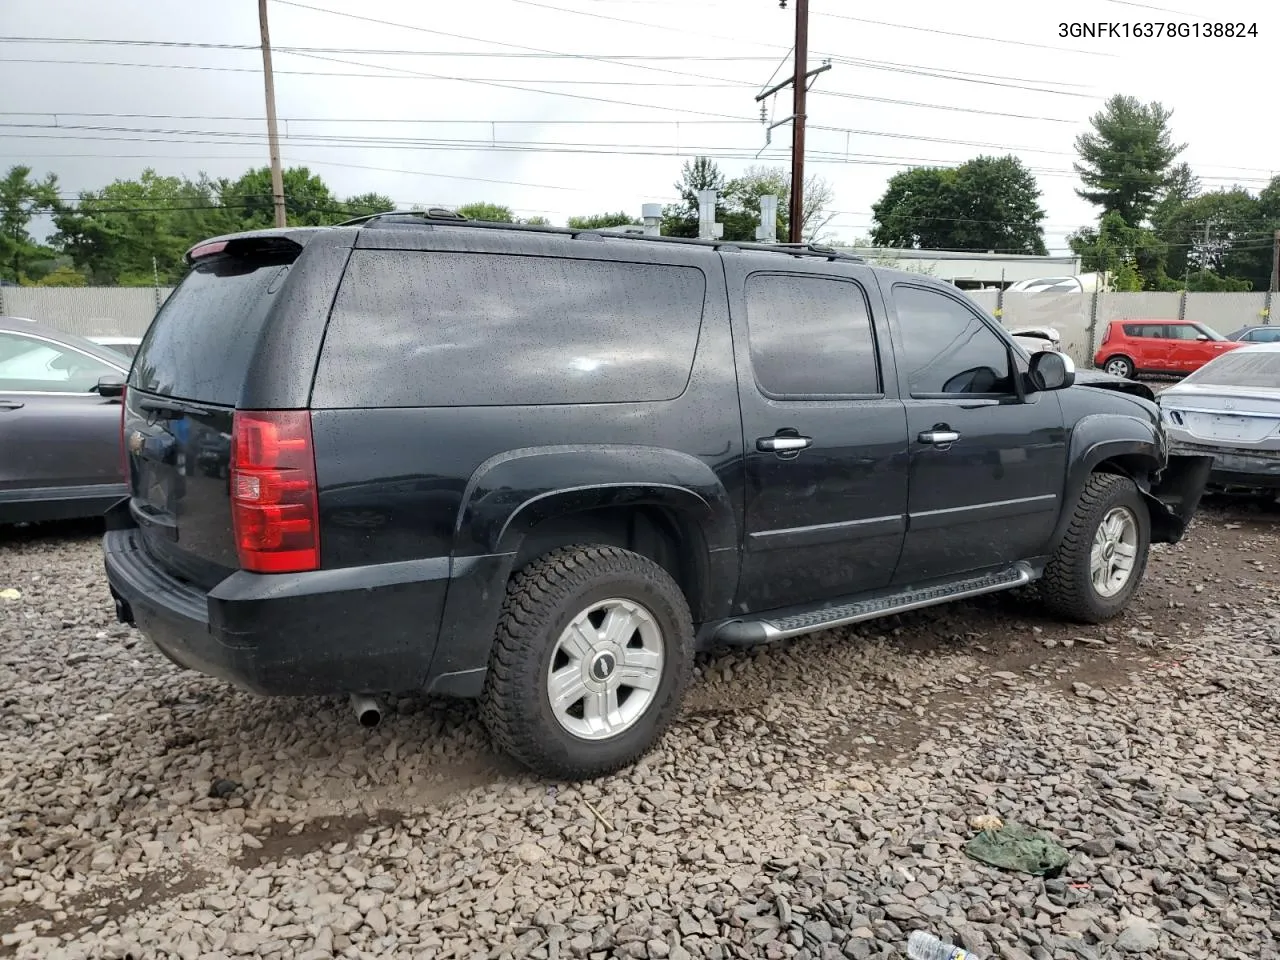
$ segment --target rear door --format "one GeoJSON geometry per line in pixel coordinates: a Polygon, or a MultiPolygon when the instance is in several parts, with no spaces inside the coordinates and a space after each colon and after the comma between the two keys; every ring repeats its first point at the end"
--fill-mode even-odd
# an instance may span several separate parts
{"type": "Polygon", "coordinates": [[[0,478],[0,499],[54,499],[107,495],[122,483],[119,445],[120,409],[119,402],[102,398],[95,390],[100,377],[124,377],[126,364],[114,365],[77,348],[36,334],[0,331],[0,478]]]}
{"type": "Polygon", "coordinates": [[[1135,369],[1142,371],[1167,371],[1172,369],[1170,355],[1170,341],[1167,336],[1166,326],[1162,324],[1142,323],[1144,324],[1126,324],[1124,328],[1132,346],[1135,369]]]}
{"type": "Polygon", "coordinates": [[[745,443],[745,537],[736,612],[754,612],[839,598],[887,586],[892,576],[905,531],[907,443],[903,406],[897,395],[889,334],[875,277],[868,268],[812,262],[725,256],[745,443]]]}
{"type": "Polygon", "coordinates": [[[157,315],[142,342],[132,368],[127,392],[124,428],[131,510],[149,552],[173,573],[203,588],[212,587],[238,566],[231,516],[229,477],[233,417],[265,323],[299,249],[293,244],[219,254],[199,261],[157,315]]]}

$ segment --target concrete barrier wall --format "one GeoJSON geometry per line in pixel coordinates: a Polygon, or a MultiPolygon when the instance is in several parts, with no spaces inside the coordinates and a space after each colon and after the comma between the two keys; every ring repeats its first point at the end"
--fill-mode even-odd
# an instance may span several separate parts
{"type": "MultiPolygon", "coordinates": [[[[1132,318],[1155,319],[1185,319],[1199,321],[1225,336],[1241,327],[1266,322],[1267,293],[1191,293],[1185,294],[1156,292],[1081,294],[1045,292],[1011,292],[1001,297],[997,291],[975,291],[968,295],[991,316],[1000,312],[1000,322],[1008,329],[1029,326],[1051,326],[1059,331],[1064,349],[1080,366],[1090,365],[1099,338],[1110,320],[1132,318]]],[[[24,316],[82,336],[115,334],[141,336],[173,288],[66,288],[0,287],[0,315],[24,316]]]]}
{"type": "Polygon", "coordinates": [[[25,317],[80,336],[109,335],[142,336],[158,309],[174,288],[86,287],[72,288],[4,287],[0,289],[0,315],[25,317]]]}

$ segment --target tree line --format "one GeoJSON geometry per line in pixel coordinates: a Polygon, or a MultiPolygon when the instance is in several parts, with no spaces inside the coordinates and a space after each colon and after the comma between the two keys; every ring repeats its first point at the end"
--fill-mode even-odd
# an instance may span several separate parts
{"type": "MultiPolygon", "coordinates": [[[[1175,142],[1170,123],[1172,112],[1159,103],[1116,94],[1090,120],[1091,130],[1076,138],[1078,195],[1098,208],[1097,219],[1067,237],[1085,272],[1106,272],[1119,290],[1259,290],[1270,284],[1273,233],[1280,228],[1280,176],[1255,193],[1240,186],[1205,191],[1187,163],[1177,161],[1186,146],[1175,142]]],[[[211,236],[272,226],[274,220],[269,170],[262,166],[234,179],[164,177],[152,170],[64,201],[54,174],[37,180],[28,166],[14,166],[0,183],[0,280],[50,285],[175,283],[184,273],[183,254],[194,242],[211,236]],[[29,232],[33,218],[50,214],[55,229],[43,244],[29,232]]],[[[872,244],[887,247],[1045,255],[1042,195],[1034,173],[1019,157],[981,155],[955,167],[915,167],[894,175],[873,208],[872,244]]],[[[699,191],[717,190],[716,218],[727,241],[755,240],[763,195],[778,196],[777,237],[788,236],[790,181],[784,167],[754,166],[731,178],[707,157],[686,161],[674,188],[679,199],[663,207],[662,234],[679,237],[698,236],[699,191]]],[[[283,171],[289,224],[325,225],[396,208],[391,199],[373,192],[339,199],[321,177],[302,165],[283,171]]],[[[834,189],[822,177],[807,177],[802,231],[808,239],[821,239],[833,218],[834,189]]],[[[545,216],[520,217],[508,206],[480,201],[455,208],[470,219],[547,225],[545,216]]],[[[595,229],[640,223],[633,214],[622,211],[575,215],[566,222],[573,229],[595,229]]]]}
{"type": "MultiPolygon", "coordinates": [[[[271,227],[275,222],[269,167],[251,169],[238,178],[162,176],[148,168],[137,179],[120,179],[101,189],[81,192],[73,202],[63,199],[55,174],[36,180],[29,166],[13,166],[0,183],[0,279],[21,284],[53,286],[174,284],[185,272],[184,254],[196,241],[217,235],[271,227]],[[44,243],[31,234],[32,220],[49,214],[55,228],[44,243]]],[[[778,231],[784,237],[788,228],[789,180],[783,168],[751,167],[739,178],[727,178],[712,161],[702,158],[686,163],[676,188],[681,200],[665,207],[662,228],[665,235],[691,237],[698,235],[698,190],[715,189],[720,194],[716,212],[728,240],[754,240],[760,212],[760,196],[771,193],[779,197],[778,231]]],[[[328,225],[396,208],[391,198],[373,192],[340,199],[320,177],[301,165],[283,170],[288,224],[298,226],[328,225]]],[[[806,182],[805,229],[820,231],[829,218],[825,211],[833,196],[830,185],[816,176],[806,182]]],[[[480,200],[454,208],[469,219],[547,225],[545,216],[518,217],[510,207],[480,200]]],[[[630,213],[610,212],[569,217],[568,226],[577,229],[596,229],[641,222],[630,213]]]]}
{"type": "MultiPolygon", "coordinates": [[[[1239,186],[1205,191],[1188,164],[1177,160],[1187,145],[1176,143],[1169,123],[1173,112],[1158,102],[1144,103],[1130,96],[1115,95],[1090,120],[1091,130],[1077,137],[1075,171],[1082,183],[1075,193],[1098,208],[1097,222],[1077,229],[1066,241],[1086,272],[1107,272],[1115,289],[1130,291],[1242,291],[1267,289],[1270,282],[1274,232],[1280,229],[1280,175],[1256,193],[1239,186]]],[[[915,168],[893,176],[883,197],[873,207],[872,242],[881,246],[1045,254],[1041,193],[1033,173],[1016,157],[979,157],[955,168],[915,168]]]]}

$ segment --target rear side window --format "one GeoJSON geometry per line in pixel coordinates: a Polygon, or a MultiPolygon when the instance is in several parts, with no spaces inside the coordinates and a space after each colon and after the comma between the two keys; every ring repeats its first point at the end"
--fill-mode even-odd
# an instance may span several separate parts
{"type": "Polygon", "coordinates": [[[1166,338],[1166,326],[1157,324],[1127,324],[1123,328],[1127,337],[1133,338],[1162,339],[1166,338]]]}
{"type": "Polygon", "coordinates": [[[757,383],[765,394],[779,398],[832,398],[880,395],[881,387],[871,318],[863,288],[854,281],[803,275],[755,273],[746,282],[746,312],[751,360],[757,383]]]}
{"type": "Polygon", "coordinates": [[[284,252],[252,257],[221,257],[196,265],[162,307],[140,345],[129,383],[144,391],[218,405],[233,406],[237,403],[273,294],[295,254],[284,252]]]}
{"type": "Polygon", "coordinates": [[[678,397],[687,386],[699,333],[705,294],[705,278],[697,268],[543,257],[404,251],[356,251],[352,256],[331,316],[313,392],[314,407],[352,407],[533,405],[658,401],[678,397]]]}

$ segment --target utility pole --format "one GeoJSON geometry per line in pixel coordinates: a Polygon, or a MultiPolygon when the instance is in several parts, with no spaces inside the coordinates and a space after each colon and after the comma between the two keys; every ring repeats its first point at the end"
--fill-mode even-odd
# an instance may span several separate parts
{"type": "Polygon", "coordinates": [[[795,57],[795,70],[793,80],[794,105],[793,110],[792,168],[789,219],[789,242],[797,244],[802,242],[802,234],[804,203],[804,178],[806,99],[808,80],[807,62],[808,48],[809,0],[796,0],[795,57]]]}
{"type": "Polygon", "coordinates": [[[286,227],[286,210],[279,147],[270,42],[268,26],[267,5],[268,0],[258,0],[261,42],[263,60],[266,107],[275,226],[281,228],[286,227]]]}
{"type": "MultiPolygon", "coordinates": [[[[804,175],[806,104],[808,86],[812,79],[832,68],[830,61],[811,71],[807,69],[809,4],[808,0],[796,0],[795,67],[794,75],[761,92],[754,99],[758,103],[776,94],[788,86],[793,86],[793,111],[791,117],[766,125],[766,146],[770,143],[773,129],[790,122],[793,129],[791,183],[789,211],[789,243],[801,244],[804,206],[804,175]]],[[[762,104],[761,119],[765,122],[767,108],[762,104]]],[[[780,0],[780,6],[785,10],[788,0],[780,0]]]]}
{"type": "Polygon", "coordinates": [[[1276,230],[1274,234],[1273,243],[1273,266],[1270,284],[1270,291],[1273,293],[1280,292],[1280,230],[1276,230]]]}

